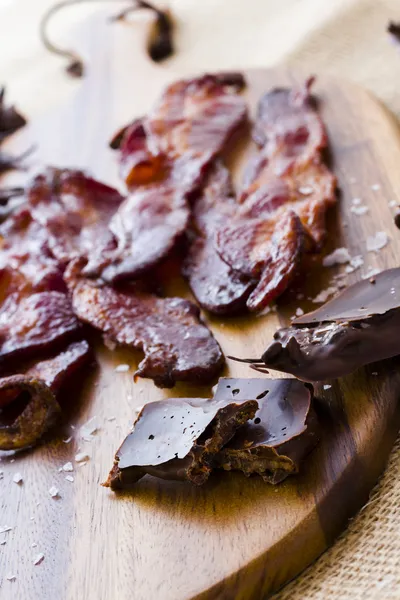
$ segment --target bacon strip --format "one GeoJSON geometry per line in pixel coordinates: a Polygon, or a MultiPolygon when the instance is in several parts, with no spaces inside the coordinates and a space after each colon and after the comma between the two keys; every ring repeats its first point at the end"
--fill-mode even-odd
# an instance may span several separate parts
{"type": "Polygon", "coordinates": [[[0,370],[9,369],[11,365],[36,355],[40,352],[53,351],[80,334],[81,326],[73,312],[71,304],[66,294],[66,289],[62,276],[62,269],[59,264],[52,256],[47,245],[47,233],[33,220],[29,211],[23,208],[0,225],[0,370]]]}
{"type": "Polygon", "coordinates": [[[34,445],[50,427],[54,425],[60,416],[61,412],[57,397],[71,376],[83,367],[92,356],[87,341],[81,341],[72,344],[63,352],[50,359],[38,363],[24,373],[0,378],[0,450],[13,450],[25,448],[34,445]]]}
{"type": "Polygon", "coordinates": [[[51,251],[58,261],[65,265],[72,260],[81,256],[88,257],[96,256],[99,247],[112,249],[115,245],[112,233],[108,227],[110,220],[124,199],[118,191],[87,176],[83,172],[64,169],[49,168],[45,173],[36,177],[28,190],[27,198],[33,218],[48,232],[48,243],[51,251]]]}
{"type": "Polygon", "coordinates": [[[236,211],[237,205],[233,195],[232,185],[229,172],[221,162],[216,162],[210,172],[201,195],[197,200],[192,211],[192,218],[190,235],[191,241],[189,250],[183,266],[183,273],[188,280],[194,295],[202,307],[216,314],[232,314],[241,310],[246,306],[246,301],[254,285],[251,278],[232,268],[220,258],[215,248],[214,237],[217,228],[231,219],[236,211]]]}
{"type": "Polygon", "coordinates": [[[103,332],[106,343],[119,344],[143,351],[145,355],[136,372],[135,376],[152,378],[158,387],[172,387],[176,381],[209,382],[220,370],[224,361],[221,349],[210,331],[201,321],[198,307],[182,298],[160,298],[132,286],[118,289],[98,282],[85,279],[80,276],[82,265],[78,261],[69,265],[65,277],[71,292],[74,312],[83,321],[103,332]]]}
{"type": "Polygon", "coordinates": [[[208,167],[215,156],[221,152],[232,135],[247,118],[247,109],[244,100],[236,93],[244,84],[244,79],[237,74],[204,75],[196,79],[180,81],[168,86],[157,105],[146,118],[137,119],[116,138],[120,151],[120,169],[121,175],[131,193],[110,223],[110,229],[115,236],[117,247],[115,251],[106,252],[106,258],[94,268],[87,267],[86,273],[97,275],[110,282],[136,277],[154,266],[167,256],[185,231],[189,220],[189,204],[194,194],[202,184],[208,167]]]}
{"type": "Polygon", "coordinates": [[[294,275],[303,251],[319,249],[325,236],[325,213],[328,207],[335,204],[335,178],[322,162],[321,152],[328,142],[323,124],[313,105],[309,94],[310,80],[301,91],[283,89],[273,90],[260,99],[253,138],[260,147],[259,153],[248,162],[244,178],[244,186],[239,199],[241,206],[232,222],[219,228],[215,238],[218,253],[227,264],[246,275],[259,278],[259,284],[247,301],[249,310],[261,310],[286,289],[294,275]]]}

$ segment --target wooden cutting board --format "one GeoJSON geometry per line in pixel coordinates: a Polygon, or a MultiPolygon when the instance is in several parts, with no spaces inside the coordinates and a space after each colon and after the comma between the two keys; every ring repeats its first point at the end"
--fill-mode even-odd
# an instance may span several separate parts
{"type": "MultiPolygon", "coordinates": [[[[160,391],[149,381],[132,382],[132,374],[139,356],[126,350],[110,352],[98,346],[98,368],[85,380],[83,393],[73,392],[67,400],[64,426],[38,449],[13,456],[2,454],[0,466],[5,475],[0,482],[0,525],[14,528],[0,537],[0,586],[0,599],[120,600],[261,599],[295,576],[328,547],[363,502],[382,471],[400,424],[398,397],[400,392],[399,359],[372,366],[318,391],[323,440],[306,461],[301,474],[274,488],[255,477],[248,480],[240,474],[217,474],[202,488],[145,477],[131,494],[116,495],[100,486],[111,466],[115,450],[128,431],[140,405],[170,395],[207,396],[211,390],[179,385],[172,391],[160,391]],[[100,428],[91,442],[83,441],[78,428],[94,415],[100,428]],[[74,482],[68,482],[59,468],[69,460],[74,463],[74,482]],[[88,451],[92,458],[82,467],[73,461],[78,451],[88,451]],[[115,372],[115,366],[127,362],[132,368],[126,373],[115,372]],[[48,491],[52,485],[60,490],[60,498],[52,499],[48,491]],[[16,471],[23,475],[22,486],[11,482],[16,471]],[[32,564],[39,552],[45,557],[40,566],[32,564]],[[15,582],[5,579],[15,574],[15,582]]],[[[329,250],[345,245],[352,256],[362,254],[366,265],[348,276],[349,283],[359,279],[369,266],[383,269],[398,265],[400,234],[393,225],[393,210],[388,203],[400,197],[400,136],[395,120],[372,96],[349,83],[331,80],[320,75],[315,88],[330,137],[333,164],[341,192],[337,211],[329,214],[329,250]],[[378,253],[366,253],[366,237],[385,230],[391,241],[378,253]],[[361,217],[350,211],[356,197],[370,209],[361,217]]],[[[29,128],[13,140],[12,147],[24,146],[32,139],[39,145],[35,163],[85,167],[105,181],[118,182],[115,159],[105,144],[116,127],[150,107],[165,83],[179,75],[140,60],[132,71],[127,44],[86,28],[85,37],[92,67],[87,77],[79,83],[66,104],[33,121],[29,128]]],[[[259,356],[278,326],[299,308],[310,309],[310,301],[295,298],[300,290],[309,298],[326,288],[335,270],[313,266],[303,277],[299,288],[282,300],[279,309],[265,316],[228,319],[206,317],[226,354],[259,356]]],[[[298,83],[305,76],[282,67],[266,71],[249,71],[247,97],[254,111],[258,97],[272,86],[298,83]]],[[[239,153],[229,159],[237,177],[252,147],[245,139],[239,153]]],[[[252,376],[246,366],[230,363],[225,375],[252,376]]],[[[191,297],[184,283],[175,280],[169,291],[191,297]]]]}

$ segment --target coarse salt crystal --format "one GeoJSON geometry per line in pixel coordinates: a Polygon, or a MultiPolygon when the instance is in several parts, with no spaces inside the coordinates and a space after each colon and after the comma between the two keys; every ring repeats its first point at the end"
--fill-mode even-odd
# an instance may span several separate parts
{"type": "Polygon", "coordinates": [[[68,462],[63,465],[62,470],[66,472],[72,472],[73,470],[73,466],[71,462],[68,462]]]}
{"type": "Polygon", "coordinates": [[[386,246],[389,240],[388,236],[387,236],[386,232],[382,231],[378,231],[375,235],[367,237],[366,246],[368,252],[376,252],[380,250],[386,246]]]}
{"type": "Polygon", "coordinates": [[[75,455],[75,461],[79,463],[90,459],[90,455],[86,452],[81,452],[75,455]]]}
{"type": "Polygon", "coordinates": [[[93,438],[93,436],[99,429],[98,421],[96,416],[92,416],[80,429],[80,434],[83,439],[87,441],[91,441],[93,438]]]}
{"type": "Polygon", "coordinates": [[[118,372],[125,372],[129,371],[130,367],[128,364],[121,364],[116,367],[115,366],[115,371],[118,372]]]}
{"type": "Polygon", "coordinates": [[[18,472],[14,474],[13,478],[13,482],[17,484],[22,484],[23,482],[23,478],[21,474],[21,473],[18,472]]]}
{"type": "Polygon", "coordinates": [[[45,557],[43,553],[39,553],[34,560],[33,563],[35,566],[40,564],[44,559],[45,557]]]}
{"type": "Polygon", "coordinates": [[[324,388],[322,389],[327,390],[332,388],[332,385],[327,384],[322,387],[324,388]]]}
{"type": "Polygon", "coordinates": [[[359,198],[353,198],[352,200],[352,204],[355,205],[360,205],[361,203],[361,199],[359,198]]]}
{"type": "Polygon", "coordinates": [[[359,216],[361,216],[369,212],[369,208],[367,206],[363,205],[361,206],[355,206],[351,207],[351,212],[359,216]]]}
{"type": "Polygon", "coordinates": [[[72,436],[71,436],[66,439],[61,441],[63,441],[63,443],[67,443],[66,444],[71,442],[72,438],[72,436]]]}
{"type": "Polygon", "coordinates": [[[13,528],[14,527],[6,526],[0,526],[0,533],[5,533],[11,531],[13,528]]]}
{"type": "Polygon", "coordinates": [[[36,543],[32,543],[31,546],[33,548],[35,548],[39,545],[36,543]]]}
{"type": "Polygon", "coordinates": [[[296,317],[300,317],[300,316],[304,315],[304,311],[299,307],[298,307],[295,312],[296,317]]]}
{"type": "Polygon", "coordinates": [[[65,479],[70,482],[74,482],[74,477],[72,475],[68,475],[64,477],[66,478],[65,479]]]}
{"type": "Polygon", "coordinates": [[[0,545],[5,545],[6,544],[6,540],[1,540],[0,543],[0,545]]]}
{"type": "Polygon", "coordinates": [[[52,498],[56,498],[59,497],[59,491],[57,487],[53,486],[48,490],[50,495],[52,498]]]}
{"type": "Polygon", "coordinates": [[[337,287],[335,287],[329,286],[329,287],[324,290],[323,290],[313,299],[312,300],[313,303],[324,303],[331,296],[337,292],[337,287]]]}
{"type": "Polygon", "coordinates": [[[6,579],[9,581],[15,581],[16,579],[16,575],[10,575],[10,574],[6,576],[6,579]]]}
{"type": "Polygon", "coordinates": [[[376,191],[380,190],[381,187],[380,184],[376,184],[378,183],[371,185],[371,190],[376,191]]]}
{"type": "Polygon", "coordinates": [[[323,258],[323,267],[329,267],[333,266],[337,264],[344,264],[350,262],[351,257],[347,249],[343,247],[341,248],[337,248],[330,254],[323,258]]]}
{"type": "Polygon", "coordinates": [[[107,420],[111,422],[112,421],[116,420],[116,417],[114,416],[110,416],[112,417],[108,417],[107,420]]]}

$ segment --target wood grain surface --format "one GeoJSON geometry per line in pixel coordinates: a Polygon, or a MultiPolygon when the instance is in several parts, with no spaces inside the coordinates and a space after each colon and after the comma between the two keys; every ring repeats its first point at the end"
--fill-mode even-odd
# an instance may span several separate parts
{"type": "MultiPolygon", "coordinates": [[[[133,493],[117,495],[100,487],[112,463],[113,454],[135,418],[135,410],[144,403],[170,395],[207,396],[211,390],[179,385],[172,391],[159,391],[151,382],[131,380],[139,355],[123,350],[110,352],[98,345],[98,367],[85,380],[83,393],[71,392],[64,402],[65,424],[32,452],[1,456],[0,527],[10,526],[13,530],[0,535],[0,600],[114,600],[261,599],[297,574],[331,544],[351,516],[366,500],[384,466],[399,427],[400,361],[394,360],[370,367],[318,391],[323,440],[304,465],[301,474],[276,487],[238,474],[216,474],[202,488],[145,477],[133,493]],[[82,439],[79,429],[91,416],[96,416],[100,428],[91,443],[82,439]],[[68,461],[74,462],[73,483],[66,480],[59,468],[68,461]],[[84,466],[75,463],[74,457],[80,449],[92,455],[84,466]],[[119,374],[114,367],[128,362],[131,371],[119,374]],[[48,491],[53,485],[59,489],[60,497],[53,500],[48,491]],[[17,471],[23,475],[22,485],[11,481],[17,471]],[[32,564],[39,553],[45,554],[41,565],[32,564]]],[[[352,256],[362,254],[366,265],[348,276],[349,283],[358,279],[368,266],[385,268],[398,265],[400,236],[393,223],[393,210],[388,203],[400,196],[400,138],[396,122],[376,100],[357,87],[319,76],[315,89],[330,135],[332,162],[341,189],[339,207],[329,215],[329,250],[345,245],[352,256]],[[378,254],[366,252],[366,237],[385,230],[391,240],[378,254]],[[356,196],[370,207],[365,216],[354,215],[350,209],[356,196]]],[[[166,82],[179,76],[135,57],[128,28],[116,35],[92,26],[81,39],[92,64],[87,77],[79,83],[63,105],[50,107],[10,144],[20,148],[34,139],[38,146],[34,167],[42,163],[84,167],[108,183],[118,182],[115,160],[106,143],[115,128],[148,109],[166,82]]],[[[205,315],[226,354],[259,355],[278,326],[298,308],[310,309],[308,299],[327,286],[334,271],[311,264],[300,278],[297,289],[283,298],[277,311],[263,316],[222,320],[205,315]],[[297,300],[300,288],[307,298],[297,300]]],[[[260,94],[272,86],[300,82],[303,76],[283,69],[249,72],[247,96],[253,108],[260,94]]],[[[229,158],[237,177],[252,147],[243,139],[240,152],[229,158]]],[[[225,374],[251,376],[252,372],[242,365],[230,364],[225,374]]],[[[184,283],[175,279],[169,291],[191,297],[184,283]]]]}

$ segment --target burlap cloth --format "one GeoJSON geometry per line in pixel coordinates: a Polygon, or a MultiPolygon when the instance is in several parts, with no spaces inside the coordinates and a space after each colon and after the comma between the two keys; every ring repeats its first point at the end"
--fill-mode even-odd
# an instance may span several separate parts
{"type": "MultiPolygon", "coordinates": [[[[270,66],[282,61],[308,68],[312,73],[327,72],[353,80],[370,89],[400,116],[400,47],[392,43],[385,31],[389,19],[400,20],[400,0],[171,0],[170,5],[178,21],[178,53],[163,68],[186,73],[201,70],[270,66]]],[[[391,455],[387,470],[371,495],[370,501],[354,519],[335,545],[302,575],[275,596],[273,600],[321,600],[327,598],[362,600],[400,600],[400,439],[391,455]]],[[[37,39],[38,18],[52,0],[0,0],[0,71],[2,78],[10,86],[13,98],[23,98],[25,110],[32,115],[40,111],[40,85],[50,85],[57,97],[63,97],[70,84],[61,71],[59,61],[44,52],[37,39]]],[[[64,16],[60,27],[65,29],[66,37],[71,23],[82,17],[80,12],[64,16]]]]}

